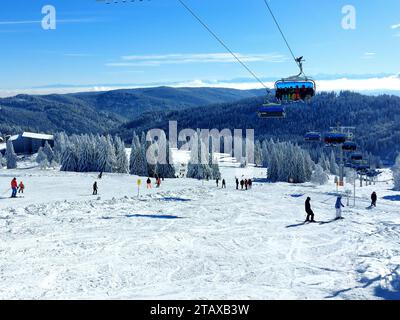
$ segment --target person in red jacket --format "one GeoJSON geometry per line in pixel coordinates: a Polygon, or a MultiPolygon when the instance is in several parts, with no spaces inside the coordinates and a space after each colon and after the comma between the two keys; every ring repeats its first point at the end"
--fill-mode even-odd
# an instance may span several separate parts
{"type": "Polygon", "coordinates": [[[18,194],[19,193],[24,193],[24,191],[25,187],[22,181],[20,181],[19,186],[18,194]]]}
{"type": "Polygon", "coordinates": [[[14,198],[16,197],[17,191],[18,186],[17,179],[14,177],[11,182],[11,185],[12,193],[11,197],[14,198]]]}

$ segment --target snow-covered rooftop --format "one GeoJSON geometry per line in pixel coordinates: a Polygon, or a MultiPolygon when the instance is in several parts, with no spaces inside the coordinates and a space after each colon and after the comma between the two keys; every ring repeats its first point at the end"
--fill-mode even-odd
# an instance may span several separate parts
{"type": "Polygon", "coordinates": [[[48,140],[53,140],[54,138],[54,136],[53,135],[45,134],[34,133],[28,132],[24,132],[22,135],[22,137],[37,139],[48,140]]]}

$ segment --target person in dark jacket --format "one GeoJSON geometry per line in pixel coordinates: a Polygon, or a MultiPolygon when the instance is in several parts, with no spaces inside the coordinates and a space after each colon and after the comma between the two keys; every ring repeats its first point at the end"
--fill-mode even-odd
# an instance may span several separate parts
{"type": "Polygon", "coordinates": [[[238,191],[239,187],[239,180],[236,176],[235,180],[236,184],[236,188],[238,191]]]}
{"type": "Polygon", "coordinates": [[[93,195],[97,195],[98,189],[97,181],[95,181],[93,185],[93,195]]]}
{"type": "Polygon", "coordinates": [[[241,187],[242,191],[244,186],[244,182],[243,178],[240,182],[241,187]]]}
{"type": "Polygon", "coordinates": [[[250,190],[252,187],[252,180],[250,179],[248,179],[248,184],[250,190]]]}
{"type": "Polygon", "coordinates": [[[222,188],[226,188],[226,182],[224,178],[222,181],[222,188]]]}
{"type": "Polygon", "coordinates": [[[219,178],[217,178],[216,181],[216,185],[218,188],[219,184],[219,178]]]}
{"type": "Polygon", "coordinates": [[[307,214],[306,220],[304,221],[309,222],[315,222],[314,218],[314,214],[311,208],[311,203],[310,205],[311,198],[309,197],[308,196],[305,202],[305,210],[307,214]],[[310,219],[311,217],[311,221],[310,219]]]}
{"type": "Polygon", "coordinates": [[[335,204],[336,214],[336,220],[341,219],[342,219],[341,212],[341,208],[344,207],[343,203],[341,202],[342,198],[342,196],[338,196],[335,204]]]}
{"type": "Polygon", "coordinates": [[[377,197],[377,195],[375,191],[371,194],[371,207],[376,207],[377,197]]]}
{"type": "Polygon", "coordinates": [[[247,191],[248,189],[248,180],[246,179],[244,180],[245,188],[247,191]]]}

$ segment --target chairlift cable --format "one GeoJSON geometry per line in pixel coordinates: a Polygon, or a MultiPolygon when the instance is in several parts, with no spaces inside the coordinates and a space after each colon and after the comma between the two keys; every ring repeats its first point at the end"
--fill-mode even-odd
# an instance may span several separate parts
{"type": "Polygon", "coordinates": [[[185,9],[203,26],[220,44],[238,61],[255,79],[269,92],[269,89],[259,77],[238,57],[238,55],[233,52],[222,40],[217,34],[213,32],[209,26],[182,0],[178,0],[185,9]]]}
{"type": "Polygon", "coordinates": [[[295,56],[293,51],[290,46],[281,28],[279,23],[276,18],[270,6],[269,5],[267,0],[263,0],[269,11],[280,33],[293,58],[297,65],[298,65],[298,63],[295,56]]]}

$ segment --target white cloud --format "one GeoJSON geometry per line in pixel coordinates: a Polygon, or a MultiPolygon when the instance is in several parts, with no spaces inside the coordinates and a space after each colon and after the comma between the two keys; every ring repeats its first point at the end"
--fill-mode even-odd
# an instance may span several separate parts
{"type": "MultiPolygon", "coordinates": [[[[113,90],[120,89],[139,88],[160,86],[183,87],[205,87],[230,88],[243,90],[250,89],[263,89],[260,83],[250,81],[246,82],[219,81],[217,80],[211,81],[195,80],[172,83],[165,82],[146,84],[108,85],[95,86],[97,85],[80,86],[48,87],[29,89],[31,88],[21,89],[0,89],[0,97],[5,97],[14,96],[18,94],[45,94],[60,93],[93,92],[113,90]]],[[[379,77],[364,79],[354,79],[344,78],[329,80],[316,80],[317,87],[317,91],[337,91],[347,90],[359,92],[400,92],[400,75],[392,75],[394,76],[379,77]]],[[[265,85],[270,88],[273,88],[275,82],[265,82],[265,85]]]]}
{"type": "MultiPolygon", "coordinates": [[[[31,24],[41,24],[42,22],[42,20],[20,20],[16,21],[0,21],[0,25],[12,25],[31,24]]],[[[81,23],[94,22],[95,20],[87,18],[83,19],[57,19],[57,23],[81,23]]]]}
{"type": "Polygon", "coordinates": [[[376,55],[376,53],[370,52],[365,52],[362,57],[364,59],[371,59],[375,57],[376,55]]]}
{"type": "MultiPolygon", "coordinates": [[[[106,66],[113,67],[122,67],[145,66],[157,66],[169,64],[180,64],[203,63],[236,63],[237,61],[230,53],[206,53],[204,54],[177,54],[155,55],[133,55],[121,57],[122,62],[107,63],[106,66]]],[[[287,61],[287,57],[279,54],[245,54],[235,53],[240,60],[244,62],[264,62],[277,63],[287,61]]]]}
{"type": "Polygon", "coordinates": [[[394,24],[396,25],[393,25],[392,24],[391,29],[399,29],[400,28],[400,24],[394,24]]]}

